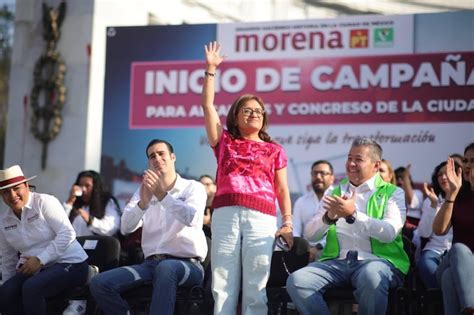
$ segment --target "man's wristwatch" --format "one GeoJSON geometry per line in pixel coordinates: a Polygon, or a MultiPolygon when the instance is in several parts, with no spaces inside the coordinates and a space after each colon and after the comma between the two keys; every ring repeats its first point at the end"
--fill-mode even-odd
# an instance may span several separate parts
{"type": "Polygon", "coordinates": [[[350,216],[345,217],[346,223],[351,224],[353,224],[356,220],[357,215],[357,211],[356,210],[352,213],[354,214],[348,215],[350,216]]]}
{"type": "Polygon", "coordinates": [[[331,225],[336,224],[337,220],[338,219],[331,219],[328,215],[328,211],[326,211],[323,216],[322,219],[323,223],[328,224],[326,225],[331,225]]]}

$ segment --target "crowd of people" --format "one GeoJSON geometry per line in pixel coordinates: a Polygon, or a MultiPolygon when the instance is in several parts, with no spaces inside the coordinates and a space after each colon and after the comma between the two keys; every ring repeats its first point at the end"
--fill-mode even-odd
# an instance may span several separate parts
{"type": "MultiPolygon", "coordinates": [[[[430,181],[418,189],[412,180],[409,165],[394,169],[378,143],[368,138],[356,138],[349,149],[345,165],[346,178],[336,183],[333,167],[329,161],[316,159],[310,169],[310,190],[294,202],[293,212],[287,179],[287,156],[283,147],[274,141],[267,132],[268,120],[263,101],[255,95],[243,94],[233,102],[223,126],[214,106],[214,81],[218,67],[224,60],[218,43],[212,42],[205,46],[205,71],[203,83],[202,104],[206,133],[217,162],[216,178],[204,174],[197,180],[182,178],[175,169],[176,157],[172,144],[162,139],[152,139],[145,150],[148,165],[139,187],[123,210],[105,186],[100,174],[91,170],[79,173],[63,205],[55,196],[37,193],[19,165],[0,170],[0,190],[5,208],[1,213],[0,251],[3,284],[0,288],[0,314],[46,314],[46,300],[69,288],[85,284],[88,276],[87,254],[76,240],[76,236],[99,235],[118,237],[140,231],[144,260],[99,273],[90,280],[89,287],[99,309],[106,314],[129,314],[131,308],[121,294],[146,284],[152,286],[149,314],[174,314],[177,288],[203,285],[205,273],[202,262],[211,255],[211,288],[215,314],[268,314],[266,285],[269,278],[272,255],[277,239],[281,248],[292,249],[293,237],[306,238],[310,244],[308,265],[288,275],[286,289],[299,314],[331,314],[323,295],[329,288],[353,287],[358,314],[386,314],[389,290],[401,286],[408,272],[416,272],[426,288],[441,288],[445,314],[474,314],[474,257],[474,236],[470,229],[474,221],[474,142],[466,147],[460,164],[450,157],[435,167],[430,181]],[[416,266],[410,266],[410,259],[404,248],[406,238],[416,246],[416,266]],[[277,209],[280,213],[282,225],[277,225],[277,209]]],[[[85,314],[85,301],[71,301],[64,311],[64,315],[85,314]]]]}

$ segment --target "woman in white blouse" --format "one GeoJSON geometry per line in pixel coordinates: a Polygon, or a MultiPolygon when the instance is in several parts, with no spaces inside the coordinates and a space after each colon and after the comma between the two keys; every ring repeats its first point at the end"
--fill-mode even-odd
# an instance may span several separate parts
{"type": "Polygon", "coordinates": [[[91,170],[87,170],[79,173],[75,182],[71,189],[68,199],[64,205],[66,211],[78,236],[95,235],[93,234],[113,236],[119,231],[120,225],[120,210],[117,201],[106,189],[100,174],[91,170]]]}
{"type": "MultiPolygon", "coordinates": [[[[75,231],[77,236],[100,235],[112,236],[116,235],[120,227],[120,210],[117,201],[106,188],[99,173],[92,170],[87,170],[79,173],[76,180],[71,189],[68,199],[63,205],[75,231]]],[[[86,300],[73,300],[65,310],[62,315],[77,315],[84,314],[86,309],[86,300]]]]}
{"type": "Polygon", "coordinates": [[[0,288],[0,311],[2,315],[15,314],[46,314],[46,298],[53,297],[67,289],[82,285],[86,282],[88,274],[87,255],[76,239],[75,233],[58,199],[53,196],[30,191],[28,181],[32,179],[24,176],[20,166],[16,165],[4,170],[0,170],[0,193],[5,206],[0,212],[0,254],[2,261],[0,269],[4,283],[0,288]]]}
{"type": "MultiPolygon", "coordinates": [[[[438,266],[444,253],[451,248],[452,238],[452,229],[445,235],[436,235],[433,233],[432,226],[435,215],[445,200],[446,191],[449,185],[446,175],[446,161],[435,167],[432,176],[432,188],[428,188],[428,184],[424,183],[424,192],[427,196],[423,203],[421,218],[417,229],[414,234],[422,239],[428,239],[421,251],[421,255],[417,265],[420,278],[423,282],[426,288],[435,288],[439,287],[436,278],[435,273],[438,266]]],[[[418,247],[421,247],[421,241],[418,247]]]]}

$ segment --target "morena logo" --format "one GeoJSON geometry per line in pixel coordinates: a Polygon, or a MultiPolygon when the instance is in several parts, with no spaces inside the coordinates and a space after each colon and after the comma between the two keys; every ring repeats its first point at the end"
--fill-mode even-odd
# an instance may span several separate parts
{"type": "Polygon", "coordinates": [[[342,31],[332,31],[328,32],[316,31],[311,32],[299,32],[293,33],[289,32],[273,33],[240,34],[235,36],[234,50],[241,53],[250,52],[273,51],[301,50],[330,49],[344,49],[342,31]]]}

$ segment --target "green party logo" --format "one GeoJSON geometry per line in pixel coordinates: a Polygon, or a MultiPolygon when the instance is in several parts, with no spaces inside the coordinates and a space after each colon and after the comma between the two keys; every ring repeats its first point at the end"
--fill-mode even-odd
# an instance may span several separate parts
{"type": "Polygon", "coordinates": [[[374,31],[374,47],[380,48],[381,47],[385,48],[388,47],[393,47],[394,41],[394,29],[392,28],[375,28],[374,31]]]}

